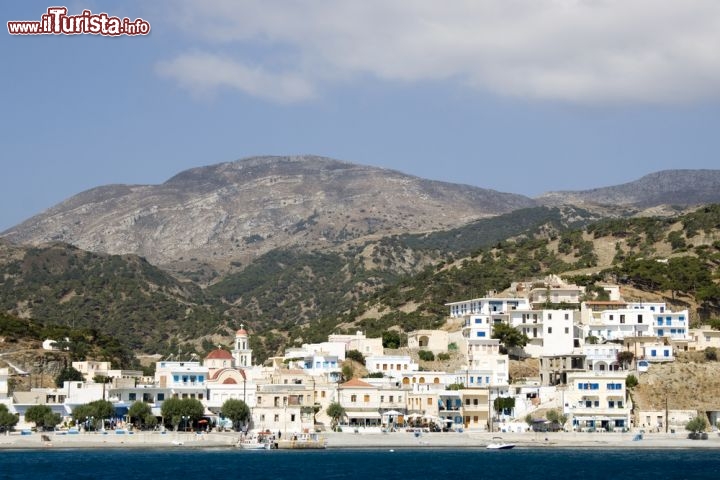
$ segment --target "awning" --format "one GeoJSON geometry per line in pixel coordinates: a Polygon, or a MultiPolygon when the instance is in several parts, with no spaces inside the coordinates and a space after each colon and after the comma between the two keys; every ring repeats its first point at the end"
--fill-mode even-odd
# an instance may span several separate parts
{"type": "Polygon", "coordinates": [[[377,412],[356,412],[346,411],[346,416],[349,418],[354,418],[373,419],[377,419],[381,418],[380,414],[377,412]]]}
{"type": "Polygon", "coordinates": [[[391,410],[383,413],[383,416],[392,416],[403,415],[403,413],[395,410],[391,410]]]}

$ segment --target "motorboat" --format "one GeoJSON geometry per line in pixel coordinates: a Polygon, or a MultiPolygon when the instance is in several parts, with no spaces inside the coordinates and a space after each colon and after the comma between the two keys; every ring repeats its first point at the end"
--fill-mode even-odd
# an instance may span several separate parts
{"type": "Polygon", "coordinates": [[[263,435],[253,435],[239,440],[237,446],[243,449],[250,450],[268,450],[272,448],[274,444],[272,440],[269,436],[263,435]]]}
{"type": "Polygon", "coordinates": [[[516,445],[512,443],[508,443],[504,441],[501,437],[493,437],[492,441],[486,447],[487,449],[500,450],[505,450],[514,448],[516,445]]]}

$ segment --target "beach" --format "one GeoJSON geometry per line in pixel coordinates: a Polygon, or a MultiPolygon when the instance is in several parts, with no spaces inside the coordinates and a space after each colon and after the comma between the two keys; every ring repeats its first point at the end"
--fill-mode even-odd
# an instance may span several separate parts
{"type": "MultiPolygon", "coordinates": [[[[645,449],[702,448],[720,448],[720,436],[717,432],[710,433],[707,440],[694,440],[687,438],[687,432],[669,433],[644,433],[641,440],[636,440],[636,433],[593,433],[571,432],[536,433],[494,433],[465,431],[467,432],[423,433],[418,436],[409,432],[375,433],[329,432],[323,434],[327,439],[328,448],[350,449],[399,448],[483,448],[499,435],[507,443],[513,443],[519,448],[630,448],[645,449]]],[[[117,434],[111,431],[106,433],[99,432],[73,434],[47,433],[34,433],[30,435],[22,435],[18,432],[0,436],[0,449],[103,448],[133,448],[154,449],[177,448],[234,448],[241,434],[230,432],[221,433],[143,432],[117,434]]]]}

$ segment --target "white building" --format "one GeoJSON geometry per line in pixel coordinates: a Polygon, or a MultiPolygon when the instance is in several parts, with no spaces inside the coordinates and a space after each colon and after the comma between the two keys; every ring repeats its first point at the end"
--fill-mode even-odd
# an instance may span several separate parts
{"type": "Polygon", "coordinates": [[[347,419],[347,424],[352,427],[379,427],[381,424],[380,405],[380,389],[369,383],[355,378],[338,386],[338,401],[345,410],[347,419]]]}
{"type": "Polygon", "coordinates": [[[602,372],[612,370],[617,370],[621,367],[617,360],[619,353],[624,350],[623,346],[615,343],[608,343],[604,344],[585,344],[581,349],[582,354],[585,355],[587,369],[591,371],[602,372]]]}
{"type": "Polygon", "coordinates": [[[0,400],[5,399],[8,397],[9,388],[8,384],[9,376],[9,368],[0,368],[0,400]]]}
{"type": "Polygon", "coordinates": [[[525,352],[534,357],[570,354],[579,342],[574,326],[580,316],[579,311],[566,309],[560,310],[551,310],[541,309],[539,310],[516,310],[509,313],[509,324],[527,336],[529,340],[524,348],[525,352]]]}
{"type": "Polygon", "coordinates": [[[366,367],[369,373],[383,373],[385,376],[400,380],[404,373],[419,371],[419,365],[411,360],[411,356],[399,356],[383,355],[381,356],[370,356],[365,359],[366,367]]]}
{"type": "Polygon", "coordinates": [[[335,357],[339,363],[346,359],[346,349],[347,343],[331,341],[329,342],[325,342],[310,344],[304,344],[299,348],[288,348],[285,352],[284,357],[286,360],[290,360],[294,359],[299,360],[316,355],[331,357],[335,357]]]}
{"type": "Polygon", "coordinates": [[[571,416],[570,421],[574,429],[580,431],[621,431],[630,427],[630,420],[631,406],[628,399],[625,384],[627,372],[577,372],[568,374],[567,388],[562,391],[564,395],[565,412],[571,416]]]}
{"type": "Polygon", "coordinates": [[[208,376],[208,368],[195,361],[161,361],[156,363],[155,384],[162,388],[167,388],[172,397],[179,398],[195,398],[201,401],[205,399],[206,393],[206,383],[208,376]]]}
{"type": "Polygon", "coordinates": [[[468,363],[465,373],[465,379],[462,383],[467,387],[482,387],[508,385],[509,379],[509,356],[500,353],[500,345],[499,340],[495,339],[483,340],[473,339],[469,339],[467,343],[467,355],[468,363]]]}
{"type": "Polygon", "coordinates": [[[708,325],[704,325],[699,328],[693,329],[690,330],[690,335],[691,343],[690,348],[691,350],[702,351],[709,347],[720,348],[720,331],[714,329],[708,325]]]}
{"type": "Polygon", "coordinates": [[[587,336],[592,336],[605,340],[622,340],[628,337],[650,336],[667,338],[674,340],[689,340],[688,326],[689,318],[687,310],[673,312],[667,309],[664,303],[593,302],[584,302],[581,311],[581,318],[585,328],[587,336]]]}
{"type": "Polygon", "coordinates": [[[364,357],[375,355],[382,355],[383,351],[382,338],[366,338],[363,332],[357,331],[355,335],[333,334],[328,336],[328,341],[332,343],[337,343],[337,342],[345,344],[345,351],[356,350],[362,353],[364,357]]]}
{"type": "Polygon", "coordinates": [[[436,354],[448,351],[449,337],[448,332],[440,330],[416,330],[408,333],[407,338],[408,348],[427,350],[436,354]]]}

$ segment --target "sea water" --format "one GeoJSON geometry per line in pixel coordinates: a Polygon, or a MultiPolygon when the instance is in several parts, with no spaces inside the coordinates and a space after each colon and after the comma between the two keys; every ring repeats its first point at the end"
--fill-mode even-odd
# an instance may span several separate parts
{"type": "Polygon", "coordinates": [[[675,449],[657,450],[635,449],[522,449],[489,451],[484,449],[390,449],[360,450],[250,451],[238,449],[199,450],[179,448],[175,450],[17,450],[0,451],[0,479],[103,479],[252,480],[256,479],[291,480],[360,479],[364,480],[385,479],[412,480],[421,479],[464,480],[503,479],[543,480],[602,479],[708,479],[720,476],[720,451],[709,449],[675,449]]]}

